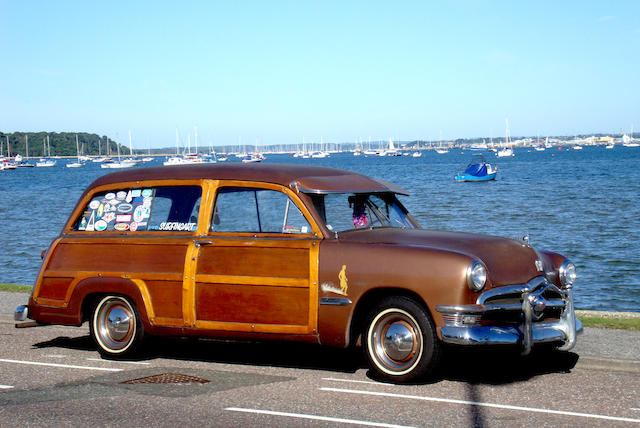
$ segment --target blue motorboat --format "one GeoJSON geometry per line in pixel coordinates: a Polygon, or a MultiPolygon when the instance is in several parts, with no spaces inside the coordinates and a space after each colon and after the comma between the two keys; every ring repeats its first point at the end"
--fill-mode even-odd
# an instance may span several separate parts
{"type": "Polygon", "coordinates": [[[482,155],[474,155],[471,162],[468,165],[464,172],[455,176],[454,179],[457,182],[480,181],[486,181],[495,180],[498,168],[485,161],[482,155]]]}

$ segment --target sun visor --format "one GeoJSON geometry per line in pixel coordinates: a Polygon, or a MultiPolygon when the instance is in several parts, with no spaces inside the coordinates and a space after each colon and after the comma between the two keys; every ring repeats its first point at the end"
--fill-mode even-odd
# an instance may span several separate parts
{"type": "Polygon", "coordinates": [[[409,192],[395,185],[382,180],[373,179],[363,175],[355,174],[349,174],[345,175],[315,176],[301,178],[291,183],[291,187],[303,193],[327,194],[332,193],[357,193],[380,192],[391,192],[408,196],[409,192]]]}

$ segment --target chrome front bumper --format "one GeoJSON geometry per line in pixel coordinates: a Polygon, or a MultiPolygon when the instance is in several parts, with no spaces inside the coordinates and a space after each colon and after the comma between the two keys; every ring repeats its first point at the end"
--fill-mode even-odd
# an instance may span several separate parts
{"type": "Polygon", "coordinates": [[[443,342],[461,345],[520,345],[523,354],[528,354],[534,344],[545,343],[559,343],[559,350],[571,350],[575,344],[577,335],[583,331],[582,323],[575,317],[571,286],[560,289],[556,286],[547,282],[543,277],[537,277],[525,284],[492,289],[480,295],[476,304],[455,306],[437,305],[436,309],[443,317],[445,324],[440,330],[443,342]],[[519,323],[510,323],[490,322],[491,318],[505,314],[518,315],[519,323]],[[545,310],[559,311],[559,317],[549,320],[545,319],[545,310]]]}

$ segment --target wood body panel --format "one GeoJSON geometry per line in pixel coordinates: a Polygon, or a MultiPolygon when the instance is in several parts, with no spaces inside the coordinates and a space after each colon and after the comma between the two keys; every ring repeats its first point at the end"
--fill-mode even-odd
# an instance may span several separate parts
{"type": "Polygon", "coordinates": [[[257,324],[278,324],[307,326],[308,320],[309,292],[308,288],[299,288],[287,287],[276,290],[270,286],[241,285],[237,284],[210,284],[196,283],[196,311],[199,319],[222,322],[257,324]]]}
{"type": "Polygon", "coordinates": [[[41,287],[42,292],[40,294],[40,298],[49,300],[54,301],[64,301],[68,291],[69,287],[73,281],[73,277],[66,276],[64,277],[47,277],[43,279],[41,287]]]}
{"type": "Polygon", "coordinates": [[[168,318],[179,319],[181,324],[183,319],[182,312],[182,282],[174,281],[164,281],[146,280],[145,284],[147,288],[157,321],[162,324],[161,318],[168,318]]]}
{"type": "Polygon", "coordinates": [[[51,307],[67,308],[71,310],[70,304],[80,284],[87,279],[100,278],[106,281],[112,281],[120,278],[129,280],[136,285],[146,307],[145,312],[149,314],[149,323],[159,325],[183,325],[182,300],[183,275],[186,255],[191,239],[184,237],[94,237],[75,237],[61,237],[51,249],[33,293],[34,302],[51,307]]]}
{"type": "Polygon", "coordinates": [[[313,333],[317,329],[317,246],[315,240],[290,238],[244,237],[223,238],[217,234],[210,244],[200,248],[196,272],[194,296],[196,325],[202,328],[245,331],[265,331],[277,333],[313,333]]]}
{"type": "Polygon", "coordinates": [[[124,238],[113,240],[105,240],[85,238],[83,242],[68,242],[64,240],[56,247],[54,256],[48,266],[48,270],[57,271],[123,271],[133,273],[139,272],[158,273],[182,273],[184,266],[184,258],[186,247],[185,243],[163,244],[155,243],[153,237],[138,243],[124,238]]]}
{"type": "Polygon", "coordinates": [[[247,243],[247,241],[235,242],[228,240],[223,242],[219,240],[213,245],[201,248],[200,255],[200,262],[198,268],[198,274],[212,274],[219,275],[264,277],[269,272],[274,272],[276,277],[287,278],[300,278],[308,281],[309,272],[308,251],[303,248],[266,248],[259,243],[254,246],[235,246],[239,244],[247,243]]]}

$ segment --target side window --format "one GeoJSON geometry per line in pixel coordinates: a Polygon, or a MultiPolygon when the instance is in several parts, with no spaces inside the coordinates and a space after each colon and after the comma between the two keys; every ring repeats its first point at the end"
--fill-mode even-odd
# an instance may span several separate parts
{"type": "Polygon", "coordinates": [[[311,228],[303,215],[295,204],[283,193],[273,190],[254,188],[237,188],[229,187],[220,189],[217,196],[211,230],[215,232],[275,233],[298,233],[305,234],[310,232],[311,228]]]}
{"type": "Polygon", "coordinates": [[[197,186],[175,186],[170,187],[124,189],[115,191],[96,194],[88,204],[74,226],[73,230],[90,232],[115,231],[196,231],[201,194],[201,189],[197,186]]]}
{"type": "Polygon", "coordinates": [[[196,186],[186,186],[182,187],[160,187],[155,189],[155,193],[150,216],[148,230],[173,231],[186,231],[188,232],[197,230],[198,213],[201,195],[201,188],[196,186]]]}

